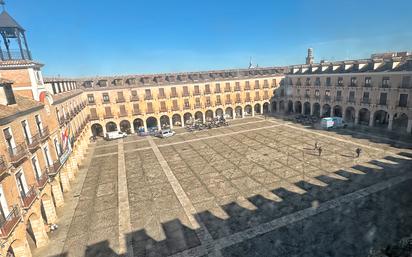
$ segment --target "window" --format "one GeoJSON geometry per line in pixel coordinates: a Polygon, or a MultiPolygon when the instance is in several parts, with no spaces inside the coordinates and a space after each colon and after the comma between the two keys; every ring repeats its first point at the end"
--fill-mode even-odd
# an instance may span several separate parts
{"type": "Polygon", "coordinates": [[[411,76],[405,76],[402,78],[402,82],[401,87],[404,88],[410,88],[411,86],[411,76]]]}
{"type": "Polygon", "coordinates": [[[41,115],[35,115],[35,119],[38,132],[41,133],[42,133],[43,125],[42,127],[42,122],[40,116],[41,115]]]}
{"type": "Polygon", "coordinates": [[[362,102],[365,103],[369,103],[369,92],[365,92],[363,93],[362,102]]]}
{"type": "Polygon", "coordinates": [[[31,160],[33,169],[35,174],[36,179],[39,180],[40,180],[42,174],[41,171],[39,163],[36,156],[33,156],[31,160]]]}
{"type": "Polygon", "coordinates": [[[210,86],[211,85],[207,84],[205,86],[205,94],[210,94],[210,86]]]}
{"type": "Polygon", "coordinates": [[[261,88],[260,87],[259,82],[259,80],[255,80],[255,84],[254,88],[257,89],[261,88]]]}
{"type": "Polygon", "coordinates": [[[407,107],[408,98],[408,94],[400,94],[399,101],[399,107],[407,107]]]}
{"type": "Polygon", "coordinates": [[[367,87],[371,86],[371,77],[366,77],[365,80],[365,86],[367,87]]]}
{"type": "Polygon", "coordinates": [[[320,91],[319,90],[315,90],[315,97],[319,98],[320,96],[320,91]]]}
{"type": "Polygon", "coordinates": [[[110,106],[106,106],[105,109],[105,113],[107,118],[108,118],[112,117],[111,108],[110,106]]]}
{"type": "Polygon", "coordinates": [[[106,103],[110,102],[109,95],[108,93],[103,93],[103,102],[106,103]]]}
{"type": "Polygon", "coordinates": [[[199,95],[200,93],[199,87],[200,86],[196,85],[194,87],[194,93],[195,95],[199,95]]]}
{"type": "Polygon", "coordinates": [[[46,163],[48,167],[52,166],[52,164],[50,154],[47,146],[46,145],[43,149],[44,154],[46,163]]]}
{"type": "Polygon", "coordinates": [[[95,103],[94,95],[93,94],[89,94],[87,95],[88,103],[91,104],[95,103]]]}
{"type": "Polygon", "coordinates": [[[312,78],[308,77],[306,79],[306,86],[310,86],[311,84],[311,79],[312,78]]]}
{"type": "Polygon", "coordinates": [[[315,86],[320,86],[321,84],[320,77],[316,77],[315,84],[315,86]]]}
{"type": "Polygon", "coordinates": [[[133,110],[134,114],[140,114],[140,111],[139,104],[135,103],[134,105],[133,103],[133,110]]]}
{"type": "Polygon", "coordinates": [[[145,99],[148,100],[152,99],[151,90],[150,89],[146,89],[145,92],[145,99]]]}
{"type": "Polygon", "coordinates": [[[200,99],[198,96],[195,100],[196,104],[196,107],[199,108],[201,104],[200,103],[200,99]]]}
{"type": "Polygon", "coordinates": [[[387,93],[380,93],[379,104],[380,105],[386,105],[387,101],[387,93]]]}
{"type": "Polygon", "coordinates": [[[226,97],[226,103],[229,104],[230,104],[231,100],[230,94],[227,94],[226,97]]]}
{"type": "Polygon", "coordinates": [[[12,152],[15,147],[15,143],[13,138],[12,133],[10,128],[5,128],[3,131],[4,137],[5,137],[9,152],[12,153],[12,152]]]}
{"type": "Polygon", "coordinates": [[[124,100],[124,96],[122,91],[118,91],[120,92],[117,92],[117,96],[118,100],[124,100]]]}
{"type": "Polygon", "coordinates": [[[325,90],[325,95],[326,97],[330,97],[331,93],[330,90],[325,90]]]}
{"type": "Polygon", "coordinates": [[[350,84],[352,87],[356,87],[357,85],[357,78],[355,77],[351,77],[351,81],[350,84]]]}
{"type": "Polygon", "coordinates": [[[248,102],[250,101],[250,94],[251,93],[247,92],[246,93],[245,101],[248,102]]]}
{"type": "Polygon", "coordinates": [[[300,89],[298,87],[297,91],[297,95],[300,96],[300,89]]]}
{"type": "Polygon", "coordinates": [[[158,91],[158,98],[164,98],[165,97],[165,93],[164,88],[159,88],[158,91]]]}
{"type": "Polygon", "coordinates": [[[332,78],[328,77],[326,79],[326,86],[331,86],[331,79],[332,78]]]}
{"type": "Polygon", "coordinates": [[[98,119],[98,117],[97,113],[96,108],[90,108],[90,114],[91,118],[96,119],[98,119]]]}
{"type": "Polygon", "coordinates": [[[136,90],[132,90],[131,93],[132,96],[137,96],[137,91],[136,90]]]}
{"type": "Polygon", "coordinates": [[[350,91],[349,94],[349,100],[350,102],[354,102],[355,100],[355,91],[350,91]]]}
{"type": "Polygon", "coordinates": [[[231,83],[226,83],[225,86],[225,92],[230,92],[231,91],[230,84],[231,83]]]}
{"type": "Polygon", "coordinates": [[[5,84],[1,87],[3,87],[4,93],[6,97],[7,105],[17,104],[16,103],[16,102],[13,90],[11,85],[9,84],[5,84]]]}
{"type": "Polygon", "coordinates": [[[385,88],[389,88],[390,84],[389,81],[390,83],[390,78],[388,77],[383,77],[382,82],[382,87],[385,88]]]}
{"type": "Polygon", "coordinates": [[[16,181],[17,185],[21,198],[25,198],[26,196],[27,191],[28,193],[27,183],[25,178],[24,173],[22,169],[20,169],[16,174],[16,181]]]}
{"type": "Polygon", "coordinates": [[[211,105],[211,101],[210,97],[206,97],[206,105],[209,106],[211,105]]]}
{"type": "Polygon", "coordinates": [[[120,105],[119,104],[119,109],[121,117],[122,116],[127,116],[127,113],[126,108],[124,104],[120,105]]]}
{"type": "Polygon", "coordinates": [[[240,82],[236,82],[235,85],[235,91],[240,91],[240,82]]]}
{"type": "Polygon", "coordinates": [[[236,102],[239,103],[241,102],[240,95],[238,92],[236,95],[236,102]]]}
{"type": "Polygon", "coordinates": [[[217,95],[216,98],[216,103],[217,105],[221,105],[221,100],[220,95],[217,95]]]}
{"type": "Polygon", "coordinates": [[[310,89],[306,89],[305,92],[305,97],[309,97],[310,95],[310,89]]]}
{"type": "Polygon", "coordinates": [[[26,120],[23,120],[21,123],[23,130],[25,138],[25,139],[27,143],[28,144],[32,143],[32,140],[30,131],[29,126],[26,120]]]}
{"type": "Polygon", "coordinates": [[[188,99],[184,99],[184,107],[187,108],[185,109],[190,108],[190,104],[188,99]]]}
{"type": "Polygon", "coordinates": [[[153,111],[153,107],[151,102],[148,102],[147,105],[147,111],[148,113],[152,113],[153,111]]]}
{"type": "Polygon", "coordinates": [[[55,139],[54,137],[53,143],[54,141],[54,145],[57,155],[58,156],[60,157],[62,153],[62,150],[61,145],[56,137],[55,139]]]}
{"type": "Polygon", "coordinates": [[[171,90],[171,97],[177,97],[177,94],[176,87],[172,87],[171,90]]]}
{"type": "Polygon", "coordinates": [[[247,90],[250,90],[250,85],[249,81],[245,81],[245,88],[243,89],[247,90]]]}
{"type": "Polygon", "coordinates": [[[272,79],[272,87],[273,87],[277,86],[277,82],[276,79],[272,79]]]}
{"type": "Polygon", "coordinates": [[[298,78],[296,84],[297,86],[301,86],[301,80],[302,79],[298,78]]]}
{"type": "Polygon", "coordinates": [[[8,205],[7,201],[5,197],[2,185],[0,185],[0,215],[1,213],[0,221],[3,222],[4,222],[7,217],[9,216],[9,212],[8,205]]]}
{"type": "Polygon", "coordinates": [[[218,83],[216,83],[215,86],[215,93],[220,93],[221,92],[220,88],[220,84],[218,83]]]}
{"type": "Polygon", "coordinates": [[[162,112],[163,112],[167,111],[166,104],[166,102],[165,101],[161,101],[160,104],[160,108],[162,112]]]}
{"type": "Polygon", "coordinates": [[[342,96],[342,92],[343,91],[339,90],[336,92],[337,94],[336,93],[337,97],[341,98],[340,97],[342,96]]]}
{"type": "Polygon", "coordinates": [[[343,86],[343,77],[338,77],[338,86],[343,86]]]}
{"type": "Polygon", "coordinates": [[[178,110],[178,101],[177,100],[173,100],[173,108],[174,110],[178,110]]]}

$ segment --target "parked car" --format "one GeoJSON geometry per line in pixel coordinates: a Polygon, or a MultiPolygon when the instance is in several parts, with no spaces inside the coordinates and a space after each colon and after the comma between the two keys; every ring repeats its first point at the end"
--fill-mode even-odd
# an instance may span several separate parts
{"type": "Polygon", "coordinates": [[[113,131],[111,132],[107,132],[105,138],[107,140],[112,140],[126,137],[127,135],[127,133],[119,131],[113,131]]]}
{"type": "Polygon", "coordinates": [[[156,136],[161,138],[165,138],[173,136],[176,133],[170,129],[163,129],[165,130],[160,130],[157,134],[156,136]]]}
{"type": "Polygon", "coordinates": [[[325,118],[322,118],[321,121],[321,127],[325,129],[334,128],[346,128],[347,126],[347,125],[341,117],[329,117],[325,118]]]}

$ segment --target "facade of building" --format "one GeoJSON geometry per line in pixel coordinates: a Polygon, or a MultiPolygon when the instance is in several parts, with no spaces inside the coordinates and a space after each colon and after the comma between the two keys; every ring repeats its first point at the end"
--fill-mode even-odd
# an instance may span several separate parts
{"type": "Polygon", "coordinates": [[[90,114],[92,132],[96,135],[101,135],[108,131],[121,130],[125,132],[136,132],[140,129],[147,131],[152,128],[157,129],[167,126],[173,127],[186,125],[196,120],[204,121],[219,116],[224,116],[229,119],[235,119],[269,112],[270,108],[269,104],[274,91],[279,85],[283,78],[283,68],[255,68],[251,69],[168,74],[86,79],[78,80],[77,85],[82,85],[90,114]]]}
{"type": "Polygon", "coordinates": [[[272,112],[300,113],[308,115],[327,116],[342,116],[347,123],[377,127],[404,133],[411,133],[412,127],[412,55],[405,52],[397,53],[375,54],[372,59],[320,63],[290,66],[285,75],[284,84],[277,89],[272,100],[272,112]]]}
{"type": "Polygon", "coordinates": [[[75,177],[88,145],[88,113],[85,100],[82,93],[73,81],[65,81],[65,87],[57,91],[44,82],[41,72],[42,64],[33,61],[25,39],[24,30],[7,12],[3,11],[0,15],[0,32],[5,39],[0,47],[0,159],[0,256],[17,257],[30,257],[32,248],[46,246],[48,242],[48,234],[52,226],[58,219],[56,209],[64,204],[63,192],[70,190],[70,184],[75,177]],[[13,49],[13,40],[18,42],[14,45],[17,49],[13,49]]]}

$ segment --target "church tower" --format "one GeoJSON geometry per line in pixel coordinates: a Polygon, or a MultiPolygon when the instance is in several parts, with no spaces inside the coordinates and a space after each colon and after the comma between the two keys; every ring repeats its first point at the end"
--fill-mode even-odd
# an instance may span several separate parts
{"type": "Polygon", "coordinates": [[[306,59],[306,64],[313,64],[314,60],[313,53],[313,48],[308,48],[308,51],[306,59]]]}
{"type": "Polygon", "coordinates": [[[13,91],[17,94],[32,98],[35,100],[40,100],[40,94],[46,90],[43,82],[43,78],[41,72],[42,64],[33,61],[26,37],[25,30],[4,8],[4,1],[0,1],[0,4],[3,5],[3,10],[0,14],[0,78],[7,79],[13,81],[13,91]]]}

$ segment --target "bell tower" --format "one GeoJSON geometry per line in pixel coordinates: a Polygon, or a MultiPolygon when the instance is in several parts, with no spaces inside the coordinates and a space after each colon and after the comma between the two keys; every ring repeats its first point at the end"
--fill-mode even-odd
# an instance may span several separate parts
{"type": "Polygon", "coordinates": [[[25,30],[5,9],[5,4],[4,0],[0,0],[0,4],[3,10],[0,14],[0,78],[1,78],[13,81],[13,91],[17,94],[32,98],[35,100],[39,100],[42,92],[46,91],[41,71],[43,65],[37,62],[33,61],[26,37],[25,30]]]}

